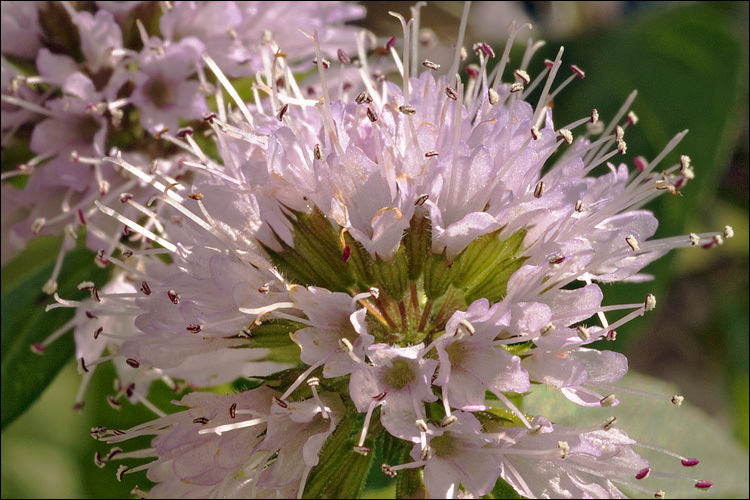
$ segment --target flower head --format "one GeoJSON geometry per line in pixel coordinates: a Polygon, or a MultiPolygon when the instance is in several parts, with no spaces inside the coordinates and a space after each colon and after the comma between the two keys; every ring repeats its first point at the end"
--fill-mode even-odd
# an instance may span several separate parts
{"type": "MultiPolygon", "coordinates": [[[[366,36],[340,31],[358,51],[357,83],[333,85],[332,72],[349,75],[351,59],[344,51],[333,61],[328,44],[334,38],[318,26],[358,16],[358,7],[324,8],[302,49],[239,22],[250,12],[262,19],[283,18],[276,5],[226,5],[180,3],[161,17],[164,41],[143,36],[144,50],[132,58],[138,65],[128,103],[139,107],[142,127],[179,148],[182,156],[165,158],[166,173],[117,151],[91,164],[135,176],[151,195],[146,205],[128,198],[137,215],[112,208],[106,198],[93,203],[141,239],[137,250],[115,239],[101,258],[121,267],[126,291],[97,297],[96,311],[125,315],[108,356],[93,347],[84,355],[146,371],[147,380],[180,378],[198,388],[250,377],[255,388],[227,396],[193,391],[182,399],[188,410],[158,419],[126,431],[96,431],[96,436],[112,444],[145,434],[156,436],[148,450],[115,454],[114,458],[155,457],[153,462],[119,474],[147,468],[156,496],[194,495],[215,496],[334,494],[350,470],[367,471],[373,445],[383,448],[384,473],[422,468],[416,484],[430,497],[486,495],[502,480],[523,496],[622,496],[617,485],[640,477],[650,465],[631,448],[639,444],[609,423],[597,429],[573,429],[551,423],[555,416],[526,415],[519,404],[535,382],[549,384],[581,407],[617,405],[616,383],[628,369],[623,355],[595,348],[595,342],[614,339],[616,328],[656,307],[652,294],[637,304],[605,305],[599,283],[646,279],[640,269],[672,248],[719,240],[717,233],[654,240],[657,220],[640,206],[664,192],[676,193],[693,176],[686,164],[661,165],[686,133],[679,133],[658,156],[635,171],[609,162],[626,151],[625,130],[637,120],[628,113],[634,93],[606,127],[600,124],[596,110],[562,128],[553,123],[552,99],[585,73],[574,65],[561,84],[562,52],[534,70],[531,60],[537,45],[530,44],[521,66],[506,74],[512,41],[525,27],[512,24],[508,46],[493,70],[487,69],[496,52],[484,42],[473,46],[480,64],[458,79],[462,38],[447,76],[438,76],[436,63],[417,59],[418,20],[402,21],[406,43],[402,54],[385,44],[402,79],[400,85],[374,75],[366,54],[366,36]],[[201,89],[216,96],[216,109],[203,117],[218,155],[197,142],[193,128],[169,134],[167,128],[202,111],[201,89]],[[253,103],[245,103],[232,83],[245,64],[257,70],[253,103]],[[312,97],[299,89],[294,75],[313,56],[317,74],[312,97]],[[534,87],[543,87],[537,104],[527,102],[534,87]],[[235,99],[236,110],[226,105],[221,86],[235,99]],[[228,35],[230,51],[216,52],[228,35]],[[610,324],[606,314],[627,311],[610,324]],[[212,90],[205,69],[219,82],[212,90]],[[203,14],[216,23],[196,22],[203,14]]],[[[57,298],[61,305],[84,309],[90,306],[57,298]]]]}

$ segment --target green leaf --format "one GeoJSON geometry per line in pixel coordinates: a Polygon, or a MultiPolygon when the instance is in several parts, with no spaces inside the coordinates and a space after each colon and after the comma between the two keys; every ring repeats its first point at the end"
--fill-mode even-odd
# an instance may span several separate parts
{"type": "Polygon", "coordinates": [[[498,499],[517,499],[524,498],[516,492],[516,490],[500,477],[496,482],[495,486],[489,494],[483,498],[498,499]]]}
{"type": "MultiPolygon", "coordinates": [[[[618,406],[606,408],[581,407],[568,401],[558,390],[536,385],[524,399],[523,410],[526,414],[541,414],[555,423],[582,429],[588,426],[599,426],[612,416],[616,416],[618,427],[627,432],[630,437],[646,444],[668,449],[683,456],[699,458],[701,462],[698,466],[689,468],[681,467],[679,460],[664,454],[636,447],[635,451],[649,460],[653,471],[679,474],[712,481],[714,485],[707,493],[714,498],[747,498],[749,494],[748,479],[749,455],[731,438],[731,428],[713,419],[687,401],[677,408],[668,401],[657,401],[653,399],[620,391],[616,393],[621,402],[618,406]]],[[[666,491],[670,498],[705,497],[705,493],[694,489],[694,482],[660,477],[650,477],[639,482],[639,486],[666,491]]],[[[631,372],[617,385],[655,394],[670,396],[678,392],[673,386],[657,379],[631,372]]],[[[645,498],[642,492],[626,491],[632,496],[645,498]]]]}
{"type": "MultiPolygon", "coordinates": [[[[366,457],[352,450],[357,441],[364,421],[364,414],[357,414],[352,408],[338,425],[336,429],[326,442],[319,455],[320,459],[319,465],[314,468],[306,484],[304,498],[357,498],[361,496],[373,462],[374,453],[369,453],[366,457]]],[[[382,442],[382,437],[374,438],[382,429],[379,422],[379,414],[376,414],[371,424],[365,446],[373,450],[378,442],[382,442]]]]}
{"type": "MultiPolygon", "coordinates": [[[[0,410],[0,427],[4,430],[8,424],[23,413],[44,390],[62,367],[74,355],[74,343],[71,335],[66,335],[47,347],[45,354],[41,356],[32,352],[30,346],[43,340],[73,317],[75,310],[63,308],[45,312],[45,306],[55,301],[42,291],[42,286],[50,279],[62,238],[40,237],[31,241],[27,249],[2,269],[1,321],[2,325],[0,367],[2,403],[0,410]]],[[[100,286],[105,284],[110,270],[98,268],[94,263],[95,254],[83,247],[84,237],[79,237],[80,246],[66,255],[58,281],[58,292],[63,298],[76,300],[87,297],[89,292],[76,290],[81,281],[93,281],[100,286]]]]}

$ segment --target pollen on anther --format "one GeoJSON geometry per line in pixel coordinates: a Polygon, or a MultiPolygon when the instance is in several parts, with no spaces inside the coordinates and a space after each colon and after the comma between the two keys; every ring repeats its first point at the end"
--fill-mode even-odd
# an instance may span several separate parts
{"type": "Polygon", "coordinates": [[[615,137],[617,141],[623,140],[624,136],[624,129],[619,125],[618,124],[615,128],[615,137]]]}
{"type": "Polygon", "coordinates": [[[534,140],[537,140],[541,138],[541,134],[537,127],[535,126],[534,125],[531,129],[531,134],[534,140]]]}
{"type": "Polygon", "coordinates": [[[627,115],[627,122],[631,125],[635,125],[638,121],[638,117],[635,112],[631,111],[629,111],[627,115]]]}
{"type": "Polygon", "coordinates": [[[631,234],[626,237],[626,242],[630,247],[633,251],[639,251],[640,249],[637,238],[633,235],[631,234]]]}
{"type": "Polygon", "coordinates": [[[316,160],[322,160],[323,158],[323,153],[322,148],[320,144],[316,144],[314,147],[314,156],[316,160]]]}
{"type": "Polygon", "coordinates": [[[597,123],[599,120],[599,115],[598,110],[594,108],[594,109],[591,110],[590,121],[591,124],[597,123]]]}
{"type": "Polygon", "coordinates": [[[570,447],[568,442],[566,441],[558,441],[558,448],[560,452],[560,458],[565,458],[569,455],[570,451],[570,447]]]}
{"type": "Polygon", "coordinates": [[[580,213],[583,212],[583,201],[579,199],[576,203],[574,208],[576,212],[580,213]]]}
{"type": "Polygon", "coordinates": [[[520,92],[524,90],[524,86],[521,82],[517,82],[510,85],[509,90],[510,93],[515,93],[520,92]]]}
{"type": "Polygon", "coordinates": [[[173,290],[169,290],[167,293],[169,298],[173,304],[177,305],[180,301],[179,295],[173,290]]]}
{"type": "Polygon", "coordinates": [[[492,105],[496,104],[499,100],[499,96],[496,90],[495,89],[490,87],[488,90],[488,99],[490,104],[492,105]]]}
{"type": "Polygon", "coordinates": [[[353,347],[351,343],[348,339],[342,337],[342,338],[339,339],[339,343],[345,350],[349,352],[353,352],[353,347]]]}
{"type": "Polygon", "coordinates": [[[648,293],[645,300],[644,309],[646,312],[653,310],[656,306],[656,299],[654,295],[650,293],[648,293]]]}
{"type": "Polygon", "coordinates": [[[116,476],[118,482],[122,481],[123,476],[129,469],[128,467],[124,465],[120,465],[120,466],[117,471],[116,476]]]}
{"type": "Polygon", "coordinates": [[[396,477],[397,473],[390,465],[383,463],[381,467],[382,472],[387,476],[391,478],[396,477]]]}
{"type": "Polygon", "coordinates": [[[424,60],[422,64],[422,65],[431,70],[436,71],[440,68],[440,64],[435,63],[429,60],[424,60]]]}
{"type": "Polygon", "coordinates": [[[441,427],[445,428],[457,421],[457,417],[456,416],[451,414],[446,416],[441,423],[441,427]]]}
{"type": "Polygon", "coordinates": [[[106,463],[102,460],[101,453],[97,451],[95,454],[94,461],[96,465],[100,468],[104,468],[105,464],[106,463]]]}
{"type": "Polygon", "coordinates": [[[353,449],[355,452],[364,456],[366,456],[370,453],[370,448],[365,446],[354,446],[353,449]]]}
{"type": "Polygon", "coordinates": [[[106,399],[108,403],[113,409],[118,410],[121,408],[121,405],[114,396],[110,395],[106,395],[106,399]]]}
{"type": "Polygon", "coordinates": [[[452,100],[457,100],[458,96],[455,90],[450,87],[445,87],[445,92],[448,97],[452,100]]]}
{"type": "Polygon", "coordinates": [[[39,233],[43,228],[46,222],[46,218],[40,217],[34,220],[32,224],[32,232],[34,235],[38,235],[39,233]]]}
{"type": "Polygon", "coordinates": [[[550,334],[551,332],[555,330],[555,326],[551,323],[548,323],[548,324],[541,328],[539,332],[541,336],[545,336],[550,334]]]}
{"type": "Polygon", "coordinates": [[[138,361],[132,358],[127,358],[126,361],[127,364],[131,367],[135,369],[139,368],[140,364],[138,361]]]}
{"type": "Polygon", "coordinates": [[[189,324],[186,328],[187,331],[194,334],[201,332],[201,326],[198,324],[189,324]]]}
{"type": "Polygon", "coordinates": [[[577,327],[576,331],[579,337],[582,341],[586,341],[590,338],[590,334],[589,329],[582,325],[577,327]]]}
{"type": "Polygon", "coordinates": [[[727,225],[728,226],[725,226],[723,231],[724,237],[728,239],[733,237],[734,235],[733,229],[731,226],[727,225]]]}
{"type": "Polygon", "coordinates": [[[666,497],[666,492],[663,490],[659,490],[654,493],[654,497],[658,499],[662,499],[666,497]]]}
{"type": "Polygon", "coordinates": [[[198,192],[199,193],[190,193],[186,196],[189,198],[193,200],[199,201],[203,200],[204,197],[203,194],[198,192]]]}
{"type": "MultiPolygon", "coordinates": [[[[328,69],[331,65],[331,62],[328,60],[324,58],[321,58],[321,63],[324,69],[328,69]]],[[[318,61],[317,58],[314,58],[313,60],[313,64],[317,65],[318,61]]]]}
{"type": "Polygon", "coordinates": [[[464,328],[466,332],[470,335],[474,335],[475,331],[474,327],[468,320],[464,319],[459,323],[459,326],[464,328]]]}
{"type": "Polygon", "coordinates": [[[416,109],[414,107],[406,105],[403,105],[399,107],[399,112],[400,110],[403,114],[412,115],[416,113],[416,109]]]}
{"type": "Polygon", "coordinates": [[[554,268],[556,268],[565,261],[565,256],[558,254],[553,254],[549,257],[548,261],[550,265],[554,268]]]}
{"type": "Polygon", "coordinates": [[[176,133],[177,137],[183,138],[189,135],[192,136],[193,134],[193,129],[190,127],[184,127],[179,129],[176,133]]]}
{"type": "Polygon", "coordinates": [[[571,144],[573,143],[573,135],[571,131],[567,129],[560,129],[559,132],[561,136],[569,146],[571,144]]]}
{"type": "Polygon", "coordinates": [[[684,400],[684,397],[680,395],[675,395],[671,398],[671,402],[676,406],[681,406],[684,400]]]}
{"type": "Polygon", "coordinates": [[[520,79],[526,84],[529,84],[531,81],[530,77],[526,71],[520,69],[516,69],[514,72],[515,76],[520,79]]]}

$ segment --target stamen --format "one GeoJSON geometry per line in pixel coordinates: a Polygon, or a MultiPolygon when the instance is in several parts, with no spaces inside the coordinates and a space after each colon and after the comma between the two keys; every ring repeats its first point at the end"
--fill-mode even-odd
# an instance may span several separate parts
{"type": "Polygon", "coordinates": [[[262,424],[267,422],[267,419],[261,418],[254,418],[256,419],[245,420],[245,421],[229,424],[222,425],[215,427],[209,428],[205,428],[198,431],[198,434],[205,434],[214,433],[220,436],[223,433],[229,431],[253,426],[262,424]]]}
{"type": "Polygon", "coordinates": [[[364,444],[372,415],[375,408],[380,405],[385,397],[386,393],[384,392],[373,397],[373,400],[371,401],[366,414],[365,419],[358,443],[353,449],[358,453],[365,456],[369,453],[370,449],[371,448],[364,446],[364,444]]]}
{"type": "Polygon", "coordinates": [[[315,400],[321,412],[321,414],[324,419],[328,419],[329,415],[325,406],[319,396],[317,390],[317,386],[319,386],[320,382],[319,378],[313,377],[307,380],[307,384],[311,389],[315,400]]]}

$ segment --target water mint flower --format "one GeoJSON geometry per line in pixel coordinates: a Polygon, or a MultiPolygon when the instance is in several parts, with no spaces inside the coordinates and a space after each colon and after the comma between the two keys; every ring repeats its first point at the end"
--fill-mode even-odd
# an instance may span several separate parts
{"type": "MultiPolygon", "coordinates": [[[[289,4],[189,2],[164,3],[137,9],[138,1],[116,5],[100,1],[95,12],[79,11],[69,1],[46,5],[29,4],[22,7],[3,4],[3,54],[18,59],[10,62],[3,57],[3,106],[2,147],[10,147],[20,128],[34,122],[30,149],[34,156],[13,171],[3,173],[3,191],[15,215],[3,223],[3,240],[11,244],[2,257],[6,261],[23,249],[30,238],[39,235],[75,236],[84,225],[88,231],[87,242],[90,249],[110,253],[120,236],[121,226],[112,231],[93,204],[94,199],[109,203],[124,193],[137,203],[145,206],[154,191],[135,188],[138,184],[117,168],[100,162],[113,144],[126,144],[125,155],[141,155],[172,183],[181,166],[174,160],[182,142],[173,139],[171,148],[156,145],[159,139],[182,137],[188,132],[180,126],[200,120],[207,110],[206,99],[215,89],[206,79],[201,54],[206,51],[217,56],[227,54],[226,64],[236,65],[241,76],[254,77],[279,51],[293,48],[300,58],[294,63],[309,66],[313,49],[297,28],[320,29],[327,41],[323,44],[327,54],[354,52],[352,29],[342,24],[363,15],[362,7],[337,3],[305,4],[305,25],[296,27],[284,21],[289,4]],[[141,36],[123,40],[123,28],[130,31],[133,20],[141,36]],[[161,32],[150,37],[144,26],[159,25],[161,32]],[[10,178],[28,175],[28,181],[9,185],[10,178]],[[61,46],[71,53],[61,54],[61,46]]],[[[43,289],[50,294],[57,290],[57,270],[43,289]]],[[[61,260],[72,245],[67,240],[60,248],[61,260]]],[[[128,210],[128,216],[137,218],[137,211],[128,210]]]]}
{"type": "MultiPolygon", "coordinates": [[[[655,308],[652,294],[637,304],[606,305],[599,283],[646,279],[640,269],[674,247],[718,244],[730,231],[654,240],[657,220],[640,206],[662,193],[677,193],[693,175],[687,156],[674,165],[661,164],[686,133],[679,133],[654,160],[637,162],[637,173],[609,161],[626,152],[625,131],[638,120],[629,110],[634,93],[606,127],[595,110],[563,128],[554,124],[551,103],[566,86],[585,75],[576,65],[557,88],[554,81],[563,70],[562,49],[532,77],[534,44],[508,79],[505,73],[513,40],[524,28],[512,24],[509,43],[494,70],[487,69],[495,50],[483,43],[473,46],[480,63],[464,81],[458,77],[462,38],[446,77],[435,74],[436,63],[418,60],[418,21],[401,19],[406,42],[402,56],[391,50],[402,84],[373,78],[365,52],[366,36],[353,37],[359,56],[359,93],[330,89],[328,75],[351,64],[346,56],[329,60],[315,29],[300,54],[314,55],[321,95],[307,96],[296,84],[292,62],[305,57],[276,51],[258,67],[254,103],[243,102],[232,83],[238,61],[213,55],[211,45],[223,34],[188,22],[199,10],[182,3],[162,18],[206,36],[205,49],[192,67],[209,68],[237,107],[227,107],[221,89],[216,90],[217,108],[203,117],[219,152],[215,158],[187,132],[159,135],[180,148],[184,157],[164,159],[185,172],[178,180],[114,150],[100,162],[136,177],[156,193],[133,217],[105,199],[94,206],[158,248],[131,248],[119,240],[101,257],[119,266],[129,279],[121,293],[101,296],[95,310],[121,313],[127,331],[111,337],[117,347],[107,357],[91,349],[96,363],[110,360],[167,380],[184,379],[197,388],[245,377],[255,386],[228,397],[194,391],[182,399],[189,410],[166,416],[125,431],[97,427],[91,434],[112,445],[143,435],[156,435],[150,448],[106,454],[107,460],[152,457],[154,461],[134,468],[120,467],[118,476],[147,469],[156,496],[358,495],[377,448],[382,452],[382,470],[412,492],[434,497],[485,495],[499,483],[525,496],[620,497],[619,485],[632,485],[650,472],[650,465],[632,449],[640,445],[609,421],[594,429],[575,429],[553,424],[555,416],[527,415],[520,404],[534,381],[556,387],[573,403],[586,407],[618,405],[616,382],[627,372],[627,360],[621,354],[593,348],[614,337],[617,327],[655,308]],[[543,91],[535,106],[525,100],[540,85],[543,91]]],[[[181,43],[176,26],[166,48],[181,43]]],[[[232,5],[225,26],[234,26],[237,13],[232,5]]],[[[64,306],[90,307],[57,298],[64,306]]],[[[698,463],[679,456],[685,467],[698,463]]]]}

